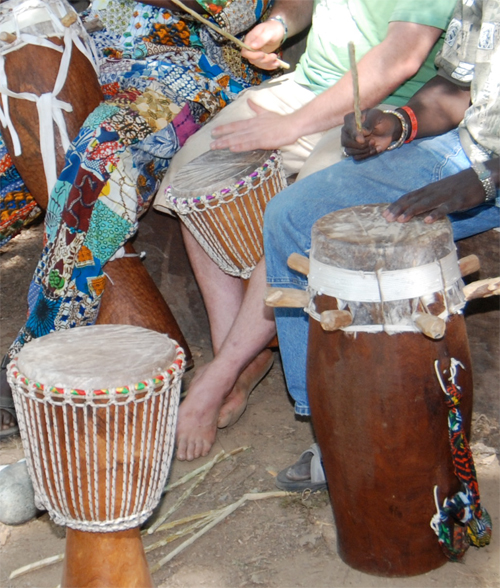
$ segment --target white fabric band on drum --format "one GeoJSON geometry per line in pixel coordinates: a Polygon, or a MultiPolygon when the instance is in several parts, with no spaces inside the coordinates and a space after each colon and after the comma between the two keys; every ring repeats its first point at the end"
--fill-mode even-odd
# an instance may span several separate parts
{"type": "Polygon", "coordinates": [[[9,112],[8,97],[28,100],[36,103],[39,119],[40,148],[49,196],[57,180],[56,153],[54,131],[54,121],[58,128],[63,149],[66,152],[70,144],[63,112],[72,112],[73,108],[69,103],[59,100],[57,96],[64,86],[67,77],[70,64],[73,44],[86,56],[98,74],[97,64],[95,57],[95,50],[90,39],[86,39],[88,45],[82,41],[79,35],[79,29],[75,27],[64,27],[48,5],[46,8],[51,14],[52,23],[57,30],[53,36],[64,36],[64,47],[55,44],[43,37],[24,33],[17,31],[15,43],[0,54],[0,92],[2,96],[2,108],[0,108],[0,121],[3,126],[8,128],[11,136],[15,156],[22,155],[22,149],[18,135],[11,120],[9,112]],[[5,54],[19,49],[26,44],[37,45],[43,47],[47,47],[62,53],[59,69],[53,91],[39,96],[29,92],[16,93],[9,90],[7,77],[5,71],[5,54]]]}
{"type": "Polygon", "coordinates": [[[458,265],[456,249],[443,258],[434,262],[420,266],[399,270],[371,272],[349,270],[328,265],[318,261],[310,256],[309,286],[313,291],[346,301],[367,302],[376,303],[417,298],[445,290],[455,284],[461,277],[458,265]]]}

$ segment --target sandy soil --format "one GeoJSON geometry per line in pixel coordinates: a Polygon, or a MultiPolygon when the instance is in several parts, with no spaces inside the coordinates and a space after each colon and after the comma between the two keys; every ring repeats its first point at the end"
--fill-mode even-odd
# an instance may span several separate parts
{"type": "MultiPolygon", "coordinates": [[[[347,567],[337,554],[335,525],[327,493],[283,498],[274,498],[246,504],[153,574],[155,585],[164,588],[228,588],[258,586],[273,588],[326,587],[470,588],[499,586],[499,489],[500,469],[498,458],[500,439],[498,419],[499,410],[499,307],[498,298],[469,305],[467,322],[475,375],[475,416],[473,437],[482,501],[492,515],[494,530],[492,545],[480,550],[470,549],[463,564],[447,564],[437,570],[412,578],[387,579],[364,574],[347,567]]],[[[246,493],[273,491],[276,472],[290,464],[313,440],[310,423],[296,420],[284,384],[277,351],[272,372],[252,394],[247,411],[234,427],[219,432],[216,444],[208,457],[193,463],[173,462],[170,477],[172,482],[208,461],[222,450],[228,451],[247,445],[249,449],[215,466],[170,520],[230,505],[246,493]]],[[[175,220],[150,212],[142,222],[136,249],[148,252],[146,264],[177,318],[199,365],[210,358],[208,327],[201,299],[187,264],[175,220]]],[[[54,525],[45,513],[29,523],[18,527],[0,526],[0,586],[52,588],[60,583],[61,563],[9,580],[10,573],[22,565],[64,552],[65,529],[54,525]]],[[[33,227],[12,242],[0,259],[2,273],[1,292],[1,353],[5,352],[23,321],[27,288],[41,245],[41,227],[33,227]]],[[[492,232],[465,242],[461,247],[463,254],[477,252],[483,263],[480,278],[499,274],[498,233],[492,232]]],[[[0,442],[0,464],[11,463],[23,457],[20,438],[0,442]]],[[[188,484],[167,494],[149,524],[176,502],[188,484]]],[[[147,553],[152,567],[183,540],[147,553]]],[[[146,546],[167,536],[168,532],[158,532],[143,539],[146,546]]]]}

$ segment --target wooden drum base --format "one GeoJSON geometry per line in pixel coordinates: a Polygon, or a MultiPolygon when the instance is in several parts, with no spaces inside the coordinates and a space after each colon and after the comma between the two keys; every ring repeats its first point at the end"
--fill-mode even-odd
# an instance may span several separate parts
{"type": "MultiPolygon", "coordinates": [[[[468,343],[463,315],[454,315],[449,320],[445,337],[437,342],[417,333],[389,334],[325,332],[317,321],[310,320],[308,368],[308,389],[313,424],[321,450],[337,529],[339,555],[350,566],[365,573],[393,577],[423,574],[444,564],[447,560],[429,524],[436,511],[433,492],[435,484],[439,490],[439,503],[459,490],[460,484],[454,474],[449,443],[445,398],[436,377],[434,363],[437,359],[442,369],[447,368],[452,357],[461,362],[466,369],[458,369],[457,382],[464,394],[461,406],[465,429],[469,432],[472,406],[472,383],[468,343]]],[[[316,298],[319,311],[324,310],[323,301],[328,296],[320,296],[316,298]]]]}
{"type": "Polygon", "coordinates": [[[139,527],[125,531],[110,533],[97,533],[77,531],[67,528],[66,548],[61,586],[67,588],[146,588],[154,587],[146,560],[139,527]]]}

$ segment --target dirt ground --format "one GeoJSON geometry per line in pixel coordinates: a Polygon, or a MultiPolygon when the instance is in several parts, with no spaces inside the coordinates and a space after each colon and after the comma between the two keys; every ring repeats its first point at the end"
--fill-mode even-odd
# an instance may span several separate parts
{"type": "MultiPolygon", "coordinates": [[[[500,585],[499,496],[500,465],[499,394],[499,301],[497,297],[469,304],[466,317],[475,378],[475,407],[473,441],[482,500],[493,518],[493,539],[491,545],[480,550],[470,549],[463,564],[448,563],[437,570],[412,578],[386,579],[360,573],[345,565],[337,554],[335,525],[327,492],[288,498],[272,498],[244,505],[152,575],[156,586],[163,588],[227,588],[259,586],[273,588],[397,587],[406,588],[488,588],[500,585]]],[[[245,446],[250,449],[216,465],[169,520],[228,506],[248,492],[275,491],[274,478],[279,470],[293,462],[313,439],[310,423],[296,419],[284,385],[278,352],[270,374],[252,394],[247,411],[234,427],[219,432],[216,444],[208,457],[191,463],[173,462],[169,480],[174,481],[213,458],[217,453],[245,446]]],[[[207,361],[211,356],[207,321],[202,302],[184,253],[176,220],[150,211],[141,223],[135,249],[147,251],[146,264],[174,313],[191,347],[197,366],[207,361]]],[[[61,582],[61,563],[9,580],[10,573],[21,566],[63,552],[65,529],[52,523],[46,513],[20,527],[0,526],[0,587],[26,587],[53,588],[61,582]]],[[[24,319],[28,284],[41,247],[42,227],[37,225],[10,243],[1,257],[1,354],[5,352],[24,319]]],[[[481,278],[499,275],[499,233],[491,232],[466,241],[460,245],[461,254],[476,253],[482,261],[481,278]]],[[[20,438],[0,441],[0,464],[15,462],[23,456],[20,438]]],[[[191,482],[167,494],[147,526],[169,509],[191,482]]],[[[147,556],[151,568],[185,539],[150,551],[147,556]]],[[[165,531],[144,537],[144,545],[150,545],[169,534],[165,531]]]]}

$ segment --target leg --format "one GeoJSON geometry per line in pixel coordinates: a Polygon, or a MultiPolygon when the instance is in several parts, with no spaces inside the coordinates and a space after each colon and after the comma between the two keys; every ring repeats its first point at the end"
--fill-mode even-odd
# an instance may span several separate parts
{"type": "MultiPolygon", "coordinates": [[[[306,288],[306,278],[287,267],[286,260],[293,251],[305,256],[311,247],[310,238],[313,223],[326,214],[346,207],[370,203],[391,202],[408,192],[470,167],[470,162],[462,150],[457,130],[431,139],[417,140],[397,150],[360,162],[347,159],[307,177],[291,186],[271,200],[267,207],[264,225],[264,242],[268,282],[273,286],[279,287],[306,288]]],[[[275,314],[283,366],[289,391],[296,403],[296,413],[303,415],[309,414],[305,376],[306,372],[308,323],[306,315],[300,310],[279,309],[275,314]]],[[[492,205],[483,205],[464,213],[458,213],[451,216],[455,239],[459,239],[499,225],[500,209],[492,205]]]]}
{"type": "Polygon", "coordinates": [[[239,313],[215,359],[204,367],[193,380],[187,397],[180,407],[177,431],[177,458],[191,460],[208,454],[215,440],[218,419],[221,408],[225,400],[231,392],[238,378],[245,368],[266,346],[275,333],[275,325],[272,311],[263,304],[266,286],[265,263],[262,259],[253,273],[239,313]]]}

